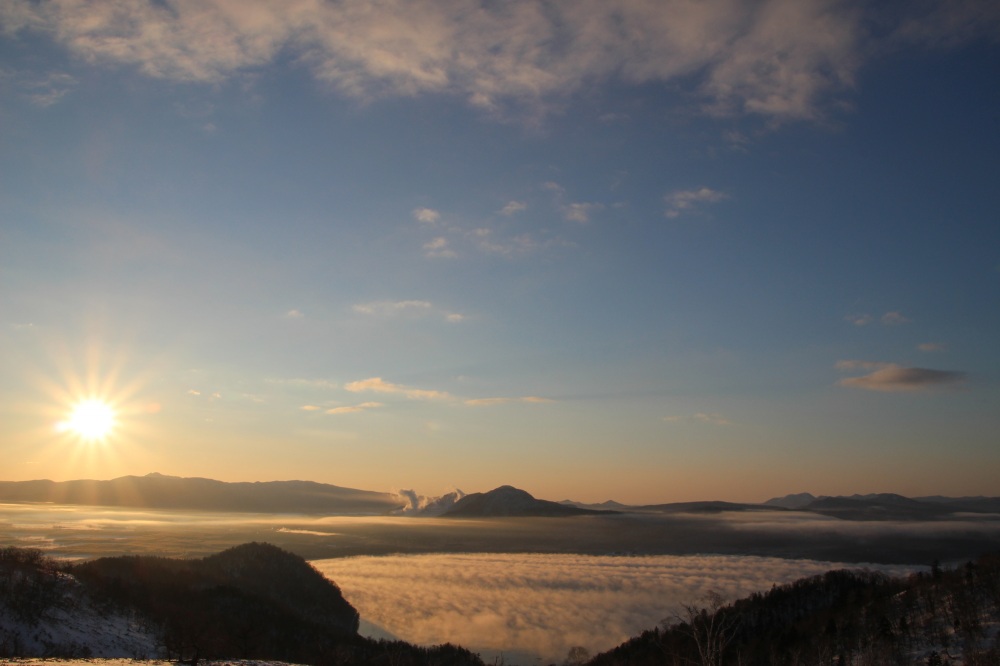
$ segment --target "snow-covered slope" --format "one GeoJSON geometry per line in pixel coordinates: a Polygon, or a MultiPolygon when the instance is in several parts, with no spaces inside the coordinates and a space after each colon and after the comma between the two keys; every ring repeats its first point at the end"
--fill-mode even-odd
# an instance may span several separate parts
{"type": "MultiPolygon", "coordinates": [[[[0,656],[24,654],[46,657],[88,657],[93,656],[149,659],[159,657],[156,634],[141,619],[132,614],[109,608],[103,608],[87,596],[74,578],[66,574],[59,574],[45,583],[52,586],[52,604],[47,608],[22,608],[10,603],[0,603],[0,656]]],[[[23,578],[17,583],[26,584],[23,578]]]]}

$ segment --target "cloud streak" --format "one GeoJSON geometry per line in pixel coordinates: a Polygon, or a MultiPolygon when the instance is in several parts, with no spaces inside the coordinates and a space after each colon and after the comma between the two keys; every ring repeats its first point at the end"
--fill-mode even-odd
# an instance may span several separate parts
{"type": "Polygon", "coordinates": [[[433,314],[439,316],[449,322],[456,323],[464,320],[465,316],[459,313],[444,311],[436,307],[430,301],[420,300],[409,300],[387,301],[375,301],[353,305],[352,310],[357,313],[375,317],[390,318],[400,316],[420,317],[433,314]]]}
{"type": "Polygon", "coordinates": [[[376,402],[366,402],[355,405],[337,407],[325,410],[325,414],[333,415],[337,415],[357,413],[382,407],[384,403],[376,402]]]}
{"type": "Polygon", "coordinates": [[[519,397],[497,397],[470,399],[465,401],[465,405],[476,407],[502,405],[514,403],[539,404],[550,403],[554,401],[550,399],[536,396],[521,396],[519,397]]]}
{"type": "Polygon", "coordinates": [[[685,213],[691,212],[697,208],[706,204],[713,204],[728,198],[728,194],[706,187],[693,190],[679,190],[666,195],[664,199],[667,205],[665,216],[669,218],[675,218],[685,213]]]}
{"type": "MultiPolygon", "coordinates": [[[[750,4],[739,0],[714,0],[710,2],[598,0],[527,0],[516,3],[469,3],[462,0],[343,0],[335,3],[316,0],[184,0],[90,3],[79,0],[34,3],[28,0],[9,0],[0,7],[0,26],[6,31],[34,30],[47,33],[76,56],[88,62],[132,65],[148,77],[212,84],[275,61],[284,52],[310,68],[316,79],[358,99],[438,93],[455,95],[484,110],[501,113],[512,104],[540,109],[563,104],[567,97],[596,83],[618,80],[627,84],[674,83],[689,85],[703,112],[711,114],[752,114],[774,119],[811,119],[821,117],[830,100],[850,90],[865,55],[878,52],[867,43],[876,39],[865,31],[871,17],[851,5],[829,0],[767,0],[750,4]]],[[[903,37],[878,38],[897,45],[959,43],[987,33],[997,22],[997,12],[983,3],[955,2],[927,14],[904,6],[891,20],[903,37]]]]}
{"type": "Polygon", "coordinates": [[[418,221],[423,223],[432,225],[437,223],[440,219],[440,213],[434,209],[424,208],[417,208],[412,211],[413,217],[418,221]]]}
{"type": "Polygon", "coordinates": [[[838,385],[847,387],[886,392],[914,392],[944,386],[951,386],[963,382],[967,376],[963,372],[939,370],[915,367],[906,367],[891,363],[860,361],[841,361],[836,364],[837,369],[844,370],[864,369],[873,371],[863,376],[840,379],[838,385]]]}
{"type": "Polygon", "coordinates": [[[712,412],[699,412],[688,416],[674,415],[663,417],[664,421],[669,423],[688,422],[702,423],[703,424],[724,426],[731,425],[731,421],[718,413],[712,412]]]}
{"type": "Polygon", "coordinates": [[[344,389],[350,392],[371,392],[402,395],[408,399],[417,400],[432,400],[447,399],[451,397],[447,392],[411,387],[384,381],[381,377],[373,377],[368,379],[351,382],[344,385],[344,389]]]}

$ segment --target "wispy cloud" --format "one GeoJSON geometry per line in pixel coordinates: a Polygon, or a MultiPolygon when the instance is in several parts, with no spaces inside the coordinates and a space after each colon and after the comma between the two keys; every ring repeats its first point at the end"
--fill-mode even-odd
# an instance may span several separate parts
{"type": "Polygon", "coordinates": [[[426,257],[431,258],[454,258],[458,256],[456,252],[450,248],[448,240],[444,237],[439,236],[423,244],[423,249],[426,257]]]}
{"type": "Polygon", "coordinates": [[[337,383],[324,379],[290,378],[270,378],[265,381],[269,384],[286,387],[326,390],[340,389],[340,387],[337,383]]]}
{"type": "Polygon", "coordinates": [[[505,205],[499,212],[500,215],[509,216],[527,209],[527,203],[512,200],[505,205]]]}
{"type": "Polygon", "coordinates": [[[424,300],[401,300],[397,301],[376,301],[352,305],[353,312],[370,316],[387,318],[400,316],[421,317],[431,315],[439,316],[446,321],[453,323],[464,321],[465,315],[440,309],[435,306],[432,302],[424,300]]]}
{"type": "Polygon", "coordinates": [[[667,207],[664,215],[669,218],[675,218],[685,213],[690,212],[703,205],[716,203],[728,198],[726,193],[706,187],[702,187],[698,189],[674,191],[664,197],[667,207]]]}
{"type": "Polygon", "coordinates": [[[304,318],[305,315],[298,309],[294,309],[287,311],[284,315],[284,317],[290,319],[299,319],[304,318]]]}
{"type": "Polygon", "coordinates": [[[476,407],[501,405],[515,403],[540,404],[555,402],[551,399],[535,396],[521,396],[517,397],[496,397],[469,399],[465,400],[464,404],[476,407]]]}
{"type": "Polygon", "coordinates": [[[72,90],[79,83],[74,77],[65,73],[58,72],[48,74],[40,78],[34,79],[25,79],[21,81],[21,87],[24,95],[33,105],[44,108],[54,105],[72,90]]]}
{"type": "Polygon", "coordinates": [[[589,222],[591,213],[603,208],[603,204],[582,202],[570,203],[562,206],[562,212],[565,220],[583,223],[589,222]]]}
{"type": "Polygon", "coordinates": [[[447,392],[411,387],[384,381],[381,377],[373,377],[368,379],[351,382],[344,385],[344,389],[351,392],[371,392],[402,395],[409,399],[420,400],[432,400],[447,399],[451,397],[447,392]]]}
{"type": "Polygon", "coordinates": [[[408,312],[427,312],[433,308],[432,302],[423,300],[402,300],[398,301],[379,301],[352,305],[352,309],[356,312],[368,315],[388,316],[408,312]]]}
{"type": "Polygon", "coordinates": [[[932,343],[928,342],[917,345],[917,350],[924,352],[936,352],[945,351],[948,349],[948,345],[944,343],[932,343]]]}
{"type": "Polygon", "coordinates": [[[699,423],[720,426],[732,425],[731,421],[720,414],[715,412],[698,412],[688,415],[674,415],[663,417],[664,421],[670,423],[681,423],[685,422],[692,423],[699,423]]]}
{"type": "MultiPolygon", "coordinates": [[[[878,320],[882,325],[889,326],[895,326],[910,323],[910,319],[898,311],[890,311],[883,314],[878,320]]],[[[869,313],[854,313],[845,316],[845,320],[857,326],[865,326],[872,323],[877,319],[869,313]]]]}
{"type": "Polygon", "coordinates": [[[490,229],[483,226],[474,230],[468,234],[477,249],[482,252],[505,257],[510,259],[530,254],[550,245],[550,242],[542,242],[530,233],[523,233],[505,237],[501,237],[490,229]]]}
{"type": "Polygon", "coordinates": [[[868,375],[841,379],[837,384],[846,387],[887,392],[909,392],[925,390],[936,387],[956,385],[964,381],[966,377],[964,372],[939,370],[914,367],[906,367],[892,363],[864,361],[839,361],[835,367],[840,370],[853,370],[857,369],[872,370],[868,375]]]}
{"type": "Polygon", "coordinates": [[[440,213],[436,210],[428,208],[417,208],[412,211],[413,217],[418,221],[427,224],[436,224],[440,219],[440,213]]]}
{"type": "Polygon", "coordinates": [[[351,414],[378,408],[384,406],[383,403],[377,402],[365,402],[356,405],[346,406],[342,406],[328,409],[323,413],[332,415],[351,414]]]}
{"type": "MultiPolygon", "coordinates": [[[[265,0],[177,2],[168,5],[152,0],[110,3],[8,1],[0,5],[0,27],[9,32],[30,28],[48,34],[87,62],[134,65],[147,76],[183,81],[214,83],[248,69],[264,66],[288,52],[310,67],[316,78],[355,98],[434,93],[457,95],[479,108],[498,113],[511,104],[536,109],[563,104],[566,97],[592,85],[616,80],[628,84],[668,83],[688,86],[707,114],[753,114],[773,119],[811,119],[822,115],[832,98],[849,91],[865,56],[878,52],[868,42],[889,39],[866,32],[871,17],[855,6],[835,2],[787,0],[691,2],[631,2],[626,0],[550,2],[540,0],[478,5],[475,12],[459,1],[439,2],[346,0],[339,2],[265,0]]],[[[997,24],[996,12],[987,3],[957,2],[942,3],[932,13],[921,12],[924,3],[904,3],[892,19],[898,44],[958,43],[986,33],[997,24]]]]}
{"type": "Polygon", "coordinates": [[[911,320],[898,311],[891,311],[882,315],[881,322],[884,325],[891,326],[904,324],[912,322],[911,320]]]}
{"type": "Polygon", "coordinates": [[[836,369],[845,371],[861,369],[869,370],[883,368],[892,366],[892,363],[861,360],[839,360],[835,365],[836,369]]]}

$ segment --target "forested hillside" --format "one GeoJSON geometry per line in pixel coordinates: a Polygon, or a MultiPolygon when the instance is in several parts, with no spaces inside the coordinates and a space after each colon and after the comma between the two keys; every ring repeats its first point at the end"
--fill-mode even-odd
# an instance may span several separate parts
{"type": "Polygon", "coordinates": [[[115,557],[74,564],[59,564],[42,556],[39,551],[13,548],[0,549],[0,657],[92,657],[115,656],[162,657],[195,663],[203,659],[262,659],[308,664],[390,664],[394,666],[481,665],[481,659],[467,650],[449,645],[425,648],[398,641],[374,641],[357,635],[358,613],[341,595],[339,588],[299,557],[268,544],[245,544],[203,559],[181,560],[153,557],[115,557]],[[100,636],[106,627],[117,636],[100,636]],[[75,625],[80,630],[67,633],[75,625]]]}
{"type": "Polygon", "coordinates": [[[591,666],[699,665],[706,666],[917,665],[992,666],[1000,665],[1000,554],[993,554],[949,571],[935,565],[930,572],[897,579],[866,571],[834,571],[773,588],[727,605],[711,594],[701,606],[686,606],[681,614],[615,648],[590,660],[591,666]]]}

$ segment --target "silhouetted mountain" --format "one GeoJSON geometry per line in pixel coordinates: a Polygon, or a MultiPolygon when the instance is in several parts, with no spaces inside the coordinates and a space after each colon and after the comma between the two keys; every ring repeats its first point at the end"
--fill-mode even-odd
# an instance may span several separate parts
{"type": "Polygon", "coordinates": [[[716,513],[726,511],[756,511],[781,509],[780,507],[768,506],[756,504],[726,502],[722,501],[696,501],[694,502],[684,502],[632,507],[632,510],[638,511],[668,513],[716,513]]]}
{"type": "Polygon", "coordinates": [[[70,657],[122,656],[123,647],[136,657],[156,657],[196,663],[202,659],[270,660],[304,664],[371,664],[483,666],[481,660],[466,649],[448,645],[426,648],[395,641],[375,641],[357,635],[358,613],[343,597],[338,587],[301,558],[269,544],[250,543],[198,560],[179,560],[154,557],[114,557],[65,566],[43,557],[39,551],[10,548],[0,548],[0,658],[53,656],[70,657]]]}
{"type": "Polygon", "coordinates": [[[635,507],[623,504],[616,501],[610,500],[600,503],[587,503],[579,502],[567,499],[558,503],[565,505],[579,508],[596,510],[601,511],[606,511],[621,512],[633,510],[635,507]]]}
{"type": "Polygon", "coordinates": [[[850,497],[827,497],[818,499],[804,506],[802,510],[850,520],[931,520],[951,515],[954,511],[946,505],[918,501],[894,494],[887,493],[862,496],[858,495],[850,497]]]}
{"type": "Polygon", "coordinates": [[[804,507],[818,498],[807,492],[805,493],[790,494],[783,497],[769,499],[764,504],[770,506],[775,506],[790,509],[798,509],[804,507]]]}
{"type": "Polygon", "coordinates": [[[398,497],[385,493],[365,491],[306,481],[239,482],[231,483],[202,478],[183,478],[152,473],[145,476],[127,476],[105,481],[93,480],[0,482],[0,501],[92,505],[123,507],[253,512],[283,512],[357,515],[362,514],[385,514],[402,507],[398,497]]]}
{"type": "Polygon", "coordinates": [[[506,485],[485,493],[475,493],[467,495],[456,502],[443,516],[459,518],[466,517],[556,517],[609,513],[613,512],[580,508],[546,500],[538,500],[525,491],[506,485]]]}
{"type": "Polygon", "coordinates": [[[1000,513],[1000,498],[980,497],[963,497],[957,498],[938,496],[911,498],[892,493],[855,494],[850,496],[814,496],[809,493],[801,493],[768,500],[765,506],[812,512],[848,520],[933,520],[948,517],[956,513],[1000,513]]]}

